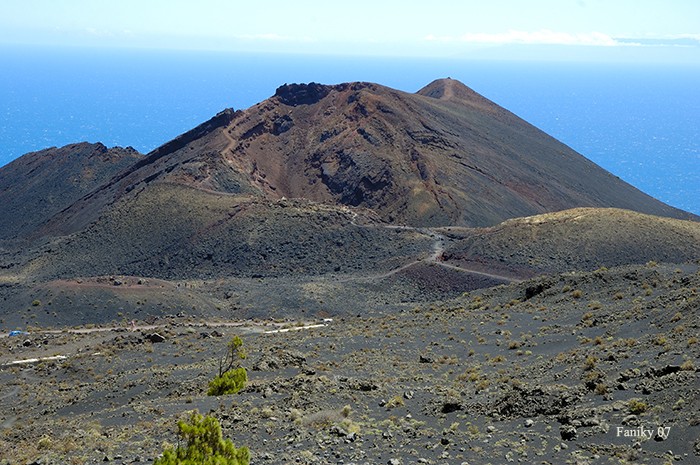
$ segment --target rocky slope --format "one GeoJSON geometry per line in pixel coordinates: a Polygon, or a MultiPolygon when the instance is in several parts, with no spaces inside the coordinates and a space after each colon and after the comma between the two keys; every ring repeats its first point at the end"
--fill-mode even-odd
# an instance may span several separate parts
{"type": "Polygon", "coordinates": [[[109,180],[120,171],[140,160],[143,156],[131,148],[108,148],[101,144],[78,143],[59,148],[51,148],[25,155],[0,169],[0,240],[15,239],[30,233],[38,226],[109,180]]]}
{"type": "Polygon", "coordinates": [[[528,276],[577,270],[594,270],[600,267],[609,267],[627,264],[644,264],[648,262],[682,263],[695,261],[700,258],[700,223],[646,215],[626,210],[608,209],[578,208],[559,212],[509,220],[491,228],[477,229],[447,228],[446,233],[455,240],[442,256],[446,262],[470,268],[509,270],[517,275],[528,276]]]}
{"type": "Polygon", "coordinates": [[[226,196],[175,184],[162,183],[112,210],[81,233],[59,238],[5,261],[0,296],[5,302],[2,322],[13,327],[110,322],[118,314],[127,317],[161,316],[178,313],[178,307],[201,317],[317,317],[364,314],[370,311],[393,313],[420,304],[457,297],[465,292],[518,281],[544,274],[602,269],[616,266],[653,263],[697,264],[700,259],[700,223],[646,215],[618,209],[578,209],[510,220],[490,228],[418,228],[385,224],[370,210],[337,207],[300,200],[261,201],[254,197],[226,196]],[[153,223],[169,225],[169,229],[150,229],[153,223]],[[182,222],[169,222],[170,217],[182,218],[182,222]]]}

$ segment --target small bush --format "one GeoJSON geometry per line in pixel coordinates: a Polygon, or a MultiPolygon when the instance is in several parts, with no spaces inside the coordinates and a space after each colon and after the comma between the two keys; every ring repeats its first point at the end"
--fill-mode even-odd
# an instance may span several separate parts
{"type": "Polygon", "coordinates": [[[292,422],[300,422],[303,418],[303,413],[300,409],[292,408],[289,412],[289,417],[292,422]]]}
{"type": "MultiPolygon", "coordinates": [[[[323,410],[304,416],[301,411],[294,409],[290,412],[290,416],[294,422],[307,427],[326,428],[336,425],[345,429],[346,431],[351,432],[348,428],[352,423],[349,417],[352,413],[352,409],[348,404],[339,410],[331,409],[323,410]]],[[[353,424],[355,429],[358,426],[353,424]]]]}
{"type": "Polygon", "coordinates": [[[388,409],[405,406],[404,405],[404,401],[402,397],[398,395],[396,395],[386,402],[385,407],[388,409]]]}
{"type": "Polygon", "coordinates": [[[247,372],[244,368],[239,366],[239,361],[247,358],[247,354],[245,350],[242,346],[243,342],[239,336],[234,336],[227,346],[226,352],[219,362],[219,375],[209,382],[209,386],[207,394],[211,396],[228,395],[237,393],[244,388],[247,381],[247,372]]]}
{"type": "Polygon", "coordinates": [[[185,443],[185,447],[166,448],[162,456],[154,461],[154,465],[248,465],[250,461],[250,453],[247,447],[236,448],[232,441],[228,439],[224,440],[219,422],[212,416],[203,416],[194,410],[189,421],[178,421],[178,434],[185,443]]]}
{"type": "Polygon", "coordinates": [[[628,407],[630,412],[633,414],[637,415],[643,413],[648,410],[648,405],[644,402],[637,399],[631,399],[628,403],[628,407]]]}
{"type": "Polygon", "coordinates": [[[584,363],[584,369],[587,371],[593,370],[596,366],[598,360],[595,356],[589,355],[586,359],[584,363]]]}
{"type": "Polygon", "coordinates": [[[681,370],[686,371],[694,371],[695,367],[694,363],[692,359],[686,359],[681,366],[681,370]]]}
{"type": "Polygon", "coordinates": [[[207,395],[214,396],[235,394],[245,387],[247,380],[247,372],[245,368],[239,367],[225,372],[221,375],[217,376],[209,382],[209,386],[207,395]]]}

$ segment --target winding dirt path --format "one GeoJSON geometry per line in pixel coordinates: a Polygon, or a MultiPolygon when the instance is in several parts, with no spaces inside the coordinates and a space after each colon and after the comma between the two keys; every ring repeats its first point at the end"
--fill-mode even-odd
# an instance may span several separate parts
{"type": "MultiPolygon", "coordinates": [[[[387,278],[418,264],[433,264],[456,271],[472,274],[510,283],[515,283],[523,281],[522,280],[502,275],[467,268],[443,262],[442,259],[445,249],[446,236],[428,227],[416,227],[404,225],[382,225],[383,228],[394,230],[399,230],[414,231],[420,234],[428,236],[433,239],[432,254],[427,257],[416,260],[396,268],[384,273],[356,278],[345,278],[338,280],[342,282],[351,281],[377,280],[387,278]]],[[[358,224],[356,220],[359,214],[351,212],[352,217],[349,223],[354,226],[368,228],[372,226],[358,224]]]]}
{"type": "Polygon", "coordinates": [[[223,149],[222,153],[225,152],[232,151],[237,142],[236,141],[229,133],[228,130],[228,126],[226,126],[223,130],[223,132],[222,132],[225,137],[229,142],[227,146],[223,149]]]}

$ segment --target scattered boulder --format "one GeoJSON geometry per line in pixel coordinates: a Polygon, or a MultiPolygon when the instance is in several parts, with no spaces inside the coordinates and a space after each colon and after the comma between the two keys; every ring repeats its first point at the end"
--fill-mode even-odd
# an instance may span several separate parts
{"type": "Polygon", "coordinates": [[[571,425],[562,425],[560,428],[560,435],[563,440],[572,441],[576,439],[577,437],[577,429],[575,426],[571,425]]]}
{"type": "Polygon", "coordinates": [[[678,365],[667,365],[663,367],[658,369],[652,368],[650,372],[644,374],[648,377],[651,376],[656,377],[660,377],[679,372],[682,370],[682,367],[678,365]]]}
{"type": "Polygon", "coordinates": [[[280,360],[276,357],[269,355],[264,355],[258,362],[253,365],[252,370],[255,371],[273,371],[279,369],[280,365],[280,360]]]}
{"type": "Polygon", "coordinates": [[[683,385],[689,385],[695,381],[695,373],[692,371],[672,371],[669,365],[668,370],[665,374],[651,377],[639,382],[635,387],[635,391],[647,395],[653,392],[659,392],[677,389],[678,386],[683,385]]]}
{"type": "Polygon", "coordinates": [[[493,412],[508,417],[534,417],[540,415],[557,415],[561,413],[565,407],[568,407],[576,403],[580,400],[579,394],[565,389],[554,387],[542,387],[538,386],[532,387],[526,387],[515,386],[512,390],[495,403],[493,412]]]}
{"type": "Polygon", "coordinates": [[[369,392],[373,391],[378,390],[380,386],[376,383],[370,380],[364,379],[352,379],[348,381],[348,386],[352,389],[358,391],[365,392],[369,392]]]}
{"type": "Polygon", "coordinates": [[[152,343],[160,343],[165,342],[166,338],[158,333],[151,333],[146,336],[146,339],[152,343]]]}
{"type": "Polygon", "coordinates": [[[442,404],[441,411],[441,413],[447,414],[450,413],[463,409],[463,407],[459,402],[453,401],[447,401],[442,404]]]}
{"type": "Polygon", "coordinates": [[[255,371],[271,371],[290,366],[301,368],[306,363],[306,358],[304,354],[294,350],[288,350],[278,347],[273,347],[268,353],[264,353],[258,361],[253,365],[252,369],[255,371]]]}

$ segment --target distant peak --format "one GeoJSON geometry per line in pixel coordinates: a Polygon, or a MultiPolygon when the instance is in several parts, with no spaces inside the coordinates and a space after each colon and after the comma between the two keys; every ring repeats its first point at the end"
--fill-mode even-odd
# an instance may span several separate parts
{"type": "Polygon", "coordinates": [[[442,100],[469,100],[474,98],[478,94],[458,80],[453,79],[449,78],[438,79],[432,82],[418,91],[416,94],[442,100]]]}

